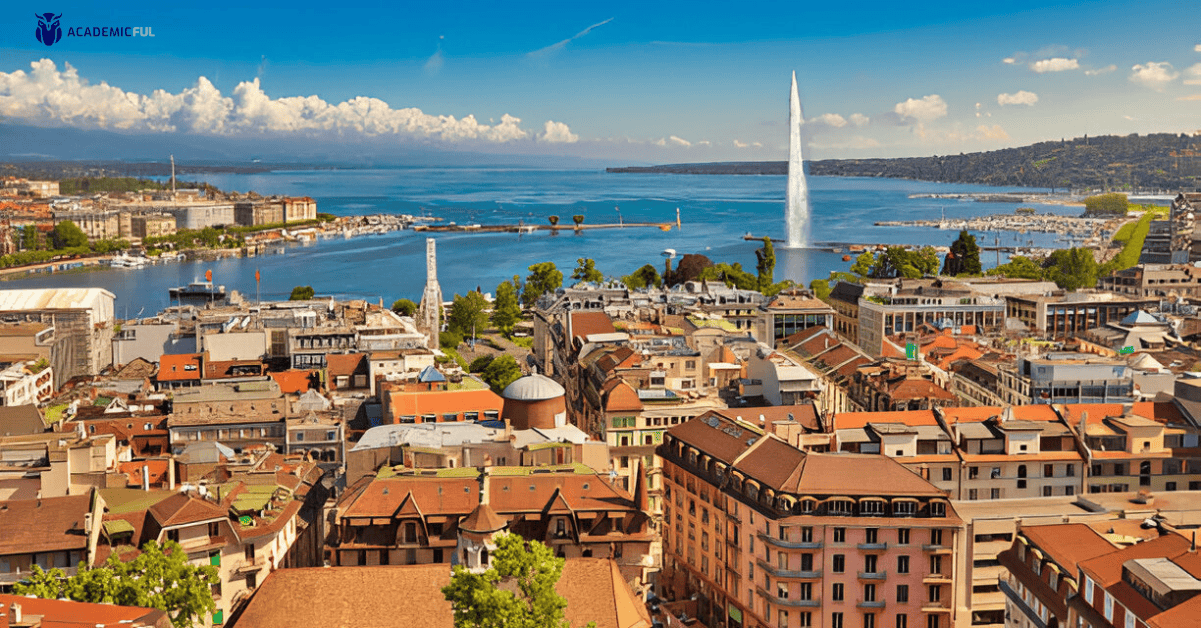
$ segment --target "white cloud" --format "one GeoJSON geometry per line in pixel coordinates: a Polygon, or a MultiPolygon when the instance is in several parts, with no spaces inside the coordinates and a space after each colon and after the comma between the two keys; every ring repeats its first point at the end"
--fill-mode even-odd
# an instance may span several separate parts
{"type": "Polygon", "coordinates": [[[1002,141],[1010,139],[1007,133],[1000,125],[993,125],[990,127],[986,125],[981,125],[977,127],[977,134],[980,140],[1002,141]]]}
{"type": "Polygon", "coordinates": [[[1037,73],[1056,72],[1079,69],[1079,64],[1077,59],[1071,59],[1060,57],[1054,57],[1052,58],[1035,61],[1030,64],[1030,69],[1037,73]]]}
{"type": "Polygon", "coordinates": [[[652,143],[658,146],[666,146],[666,142],[667,143],[665,138],[660,138],[652,143]]]}
{"type": "Polygon", "coordinates": [[[711,146],[712,144],[713,143],[708,140],[702,140],[697,142],[698,147],[699,146],[711,146]]]}
{"type": "Polygon", "coordinates": [[[998,104],[1002,106],[1011,105],[1022,105],[1031,106],[1038,102],[1039,98],[1035,93],[1022,90],[1012,94],[1003,93],[998,95],[997,100],[998,104]]]}
{"type": "Polygon", "coordinates": [[[738,148],[746,148],[750,145],[737,139],[736,138],[733,142],[734,146],[738,148]]]}
{"type": "Polygon", "coordinates": [[[1137,121],[1137,118],[1134,117],[1129,115],[1123,115],[1123,118],[1128,121],[1137,121]]]}
{"type": "Polygon", "coordinates": [[[579,139],[578,135],[571,133],[569,127],[565,123],[550,121],[545,122],[544,132],[537,137],[539,141],[550,143],[575,143],[579,139]]]}
{"type": "Polygon", "coordinates": [[[853,125],[858,126],[865,126],[870,122],[870,118],[868,116],[858,113],[854,113],[849,116],[849,120],[853,125]]]}
{"type": "MultiPolygon", "coordinates": [[[[326,133],[372,136],[392,135],[453,141],[472,140],[494,142],[506,142],[533,138],[533,134],[520,126],[521,119],[505,113],[498,124],[482,124],[473,116],[430,115],[416,108],[393,109],[387,102],[375,98],[357,97],[333,105],[316,96],[272,98],[265,94],[258,79],[237,84],[230,97],[222,94],[206,77],[199,77],[194,85],[175,94],[159,89],[148,95],[125,91],[102,82],[95,85],[80,77],[76,68],[65,63],[61,72],[49,58],[31,63],[31,71],[0,72],[0,115],[36,123],[60,123],[75,127],[212,134],[241,132],[326,133]]],[[[574,141],[578,139],[563,123],[548,122],[545,133],[539,137],[545,141],[574,141]]]]}
{"type": "Polygon", "coordinates": [[[679,146],[687,147],[691,146],[691,142],[679,137],[673,135],[668,138],[669,141],[679,146]]]}
{"type": "Polygon", "coordinates": [[[762,148],[763,146],[764,145],[760,142],[753,142],[751,145],[754,147],[758,148],[762,148]]]}
{"type": "Polygon", "coordinates": [[[1201,44],[1197,44],[1194,48],[1194,51],[1197,52],[1201,53],[1201,44]]]}
{"type": "Polygon", "coordinates": [[[1115,71],[1117,68],[1117,66],[1112,64],[1101,68],[1089,69],[1085,71],[1085,74],[1090,76],[1101,75],[1109,73],[1115,71]]]}
{"type": "Polygon", "coordinates": [[[444,66],[445,60],[440,46],[439,49],[432,55],[428,59],[424,65],[423,68],[427,74],[434,75],[438,74],[444,66]]]}
{"type": "Polygon", "coordinates": [[[1002,60],[1002,62],[1006,64],[1013,65],[1017,63],[1017,62],[1016,58],[1012,57],[1007,57],[1002,60]]]}
{"type": "Polygon", "coordinates": [[[1145,64],[1137,64],[1132,67],[1132,74],[1128,77],[1130,81],[1141,84],[1149,88],[1162,92],[1166,85],[1176,79],[1179,75],[1169,62],[1149,62],[1145,64]]]}
{"type": "Polygon", "coordinates": [[[919,121],[930,121],[947,115],[947,104],[938,94],[932,94],[919,99],[910,98],[903,102],[897,103],[894,108],[895,113],[905,119],[911,119],[919,121]]]}
{"type": "Polygon", "coordinates": [[[610,18],[589,26],[573,36],[538,50],[533,51],[527,54],[527,57],[533,59],[545,59],[556,54],[569,44],[569,43],[586,35],[594,29],[613,21],[614,18],[610,18]]]}
{"type": "Polygon", "coordinates": [[[1183,82],[1189,85],[1201,85],[1201,63],[1197,63],[1184,70],[1185,78],[1183,82]]]}
{"type": "Polygon", "coordinates": [[[1176,100],[1179,101],[1196,101],[1201,100],[1201,94],[1192,94],[1192,95],[1177,97],[1176,100]]]}
{"type": "Polygon", "coordinates": [[[834,113],[828,113],[806,120],[806,124],[820,124],[836,128],[840,128],[847,125],[847,120],[841,115],[834,113]]]}

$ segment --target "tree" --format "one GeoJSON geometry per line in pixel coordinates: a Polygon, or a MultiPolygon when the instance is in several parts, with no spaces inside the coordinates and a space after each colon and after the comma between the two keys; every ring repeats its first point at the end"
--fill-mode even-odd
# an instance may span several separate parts
{"type": "Polygon", "coordinates": [[[740,263],[728,264],[723,262],[703,269],[698,278],[702,280],[719,280],[732,287],[745,290],[759,290],[759,279],[754,275],[743,270],[740,263]]]}
{"type": "Polygon", "coordinates": [[[764,290],[773,283],[774,268],[776,261],[773,244],[769,236],[764,236],[763,241],[763,248],[755,250],[758,260],[757,264],[758,286],[760,290],[764,290]]]}
{"type": "Polygon", "coordinates": [[[490,364],[494,361],[495,357],[490,355],[481,355],[473,360],[469,365],[468,370],[471,373],[481,373],[487,369],[490,364]]]}
{"type": "Polygon", "coordinates": [[[1027,257],[1015,255],[1006,263],[989,270],[986,274],[994,276],[1003,276],[1009,278],[1033,279],[1037,280],[1042,279],[1044,275],[1044,269],[1035,261],[1027,257]]]}
{"type": "Polygon", "coordinates": [[[528,267],[530,273],[527,277],[522,297],[523,302],[527,305],[531,305],[544,294],[553,292],[562,286],[563,278],[562,272],[557,270],[553,262],[542,262],[528,267]]]}
{"type": "Polygon", "coordinates": [[[483,295],[476,291],[472,291],[463,296],[456,294],[453,301],[453,305],[447,317],[447,330],[457,333],[466,338],[484,332],[488,325],[488,317],[487,310],[490,305],[483,295]]]}
{"type": "Polygon", "coordinates": [[[520,277],[515,275],[511,281],[503,282],[497,286],[495,303],[493,307],[492,324],[505,336],[511,335],[515,326],[521,319],[522,312],[518,297],[520,289],[520,277]]]}
{"type": "Polygon", "coordinates": [[[549,221],[552,227],[557,225],[559,223],[560,217],[557,215],[552,215],[548,217],[548,221],[549,221]]]}
{"type": "Polygon", "coordinates": [[[702,254],[685,254],[681,258],[673,272],[664,274],[663,279],[665,285],[673,286],[700,279],[700,275],[704,269],[713,266],[713,262],[706,256],[702,254]]]}
{"type": "Polygon", "coordinates": [[[73,221],[65,220],[55,225],[51,233],[51,236],[55,249],[63,249],[88,246],[88,237],[73,221]]]}
{"type": "Polygon", "coordinates": [[[870,277],[876,264],[876,255],[870,251],[865,251],[858,256],[850,268],[850,272],[861,278],[870,277]]]}
{"type": "Polygon", "coordinates": [[[407,298],[396,299],[391,307],[391,310],[396,313],[401,315],[410,317],[414,315],[418,308],[418,304],[407,298]]]}
{"type": "MultiPolygon", "coordinates": [[[[503,533],[496,537],[497,549],[490,555],[490,568],[476,575],[459,564],[453,567],[450,583],[441,592],[453,607],[455,628],[571,628],[564,616],[568,601],[556,592],[555,586],[562,574],[565,559],[555,557],[551,549],[539,541],[527,541],[517,534],[503,533]]],[[[594,628],[596,622],[591,622],[587,627],[594,628]]]]}
{"type": "Polygon", "coordinates": [[[963,230],[952,244],[943,267],[943,274],[954,276],[964,275],[979,276],[982,271],[979,255],[979,248],[973,235],[963,230]]]}
{"type": "Polygon", "coordinates": [[[809,284],[809,289],[815,296],[817,298],[824,301],[829,298],[831,288],[829,281],[821,279],[814,279],[809,284]]]}
{"type": "Polygon", "coordinates": [[[68,578],[59,568],[46,572],[35,566],[30,576],[15,586],[13,591],[18,595],[31,595],[46,599],[68,598],[74,601],[154,608],[165,611],[176,628],[188,628],[216,608],[210,587],[220,581],[217,569],[209,565],[189,566],[186,552],[173,540],[162,545],[150,540],[133,561],[123,562],[114,554],[101,566],[91,568],[81,565],[77,575],[68,578]]]}
{"type": "Polygon", "coordinates": [[[440,333],[439,338],[439,344],[442,349],[454,349],[464,341],[462,335],[457,332],[448,330],[440,333]]]}
{"type": "Polygon", "coordinates": [[[1083,200],[1086,208],[1085,215],[1098,215],[1102,216],[1109,215],[1125,215],[1128,210],[1128,198],[1126,194],[1120,193],[1110,193],[1093,196],[1083,200]]]}
{"type": "Polygon", "coordinates": [[[573,221],[575,224],[578,231],[579,226],[583,224],[585,216],[581,214],[577,214],[572,216],[573,221]]]}
{"type": "Polygon", "coordinates": [[[1047,278],[1054,282],[1061,288],[1067,291],[1072,291],[1082,288],[1094,288],[1098,280],[1099,268],[1091,249],[1081,247],[1077,248],[1055,250],[1044,263],[1047,278]]]}
{"type": "Polygon", "coordinates": [[[510,384],[522,376],[522,372],[514,357],[508,354],[503,354],[491,361],[481,374],[483,381],[488,384],[495,393],[500,394],[510,384]]]}
{"type": "Polygon", "coordinates": [[[313,299],[315,292],[312,286],[296,286],[292,291],[289,300],[297,301],[298,300],[309,300],[313,299]]]}
{"type": "Polygon", "coordinates": [[[604,281],[604,274],[595,269],[595,260],[588,258],[581,258],[577,259],[577,266],[571,277],[572,279],[599,284],[604,281]]]}
{"type": "Polygon", "coordinates": [[[650,264],[646,264],[633,273],[622,278],[622,282],[629,288],[634,289],[652,287],[658,287],[663,282],[656,268],[650,264]]]}
{"type": "Polygon", "coordinates": [[[24,250],[36,250],[41,248],[40,244],[41,242],[40,235],[37,229],[34,225],[27,225],[22,228],[21,239],[21,248],[24,250]]]}

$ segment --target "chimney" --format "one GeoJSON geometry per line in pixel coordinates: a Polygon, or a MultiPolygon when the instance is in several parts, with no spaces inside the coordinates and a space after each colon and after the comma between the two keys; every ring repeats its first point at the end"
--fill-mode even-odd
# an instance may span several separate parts
{"type": "Polygon", "coordinates": [[[11,620],[12,624],[17,624],[21,623],[22,619],[22,609],[20,605],[14,602],[11,607],[11,620]]]}
{"type": "Polygon", "coordinates": [[[480,505],[488,504],[489,498],[487,487],[488,484],[487,479],[489,475],[489,467],[483,466],[485,467],[480,467],[479,484],[479,492],[480,496],[479,501],[480,505]]]}
{"type": "Polygon", "coordinates": [[[150,486],[148,465],[144,464],[141,468],[142,482],[142,489],[145,491],[150,491],[150,486]]]}
{"type": "Polygon", "coordinates": [[[1197,531],[1193,529],[1192,534],[1190,552],[1197,552],[1197,531]]]}

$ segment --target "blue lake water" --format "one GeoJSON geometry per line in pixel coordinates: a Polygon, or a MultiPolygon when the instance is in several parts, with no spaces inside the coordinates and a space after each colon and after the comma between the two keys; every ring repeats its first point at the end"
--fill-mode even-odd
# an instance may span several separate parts
{"type": "MultiPolygon", "coordinates": [[[[578,257],[592,258],[605,275],[622,276],[649,262],[663,269],[662,250],[704,254],[715,262],[738,262],[753,272],[758,242],[743,241],[744,233],[784,238],[784,176],[609,174],[596,170],[540,170],[492,168],[403,168],[371,170],[284,171],[246,175],[209,175],[204,178],[221,189],[264,194],[307,195],[317,199],[319,211],[340,215],[383,213],[426,214],[462,224],[547,224],[547,216],[558,215],[568,225],[573,214],[584,214],[586,224],[617,223],[618,211],[626,222],[674,222],[678,206],[684,228],[664,232],[650,227],[537,234],[437,234],[438,273],[445,297],[480,287],[486,292],[537,262],[552,261],[569,277],[578,257]]],[[[35,274],[9,280],[5,287],[101,287],[116,293],[118,316],[152,313],[168,305],[167,289],[199,279],[211,268],[215,282],[255,298],[254,270],[261,270],[263,299],[286,298],[295,285],[312,285],[318,294],[392,302],[395,298],[419,299],[424,281],[424,234],[406,231],[284,247],[281,254],[207,262],[172,263],[137,269],[107,269],[35,274]]],[[[949,245],[957,233],[935,229],[875,227],[875,221],[962,217],[1014,212],[1015,205],[908,197],[912,194],[1015,191],[1007,188],[865,178],[810,177],[813,240],[818,241],[949,245]]],[[[838,253],[777,249],[776,278],[804,281],[850,267],[838,253]]],[[[1014,244],[1016,233],[976,234],[981,244],[1014,244]]],[[[1022,244],[1054,246],[1054,235],[1030,234],[1020,236],[1022,244]]],[[[1035,204],[1039,213],[1079,214],[1080,208],[1035,204]]],[[[982,254],[986,268],[996,263],[993,253],[982,254]]]]}

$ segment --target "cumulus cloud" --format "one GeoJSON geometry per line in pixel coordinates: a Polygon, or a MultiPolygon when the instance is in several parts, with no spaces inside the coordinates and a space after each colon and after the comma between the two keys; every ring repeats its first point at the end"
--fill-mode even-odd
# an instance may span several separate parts
{"type": "MultiPolygon", "coordinates": [[[[36,123],[60,123],[75,127],[168,132],[180,131],[205,134],[222,134],[238,132],[332,134],[369,136],[392,135],[451,141],[472,140],[494,142],[506,142],[531,138],[532,133],[520,127],[520,119],[505,113],[498,124],[482,124],[473,116],[430,115],[416,108],[394,109],[384,100],[361,96],[333,105],[316,96],[272,98],[265,94],[258,79],[237,84],[229,97],[221,93],[206,77],[199,77],[193,86],[174,94],[160,89],[148,95],[128,92],[103,82],[95,85],[80,77],[77,69],[65,62],[62,71],[49,59],[32,62],[30,71],[0,72],[0,115],[36,123]]],[[[576,141],[565,124],[548,122],[547,134],[554,141],[576,141]]]]}
{"type": "Polygon", "coordinates": [[[749,146],[749,144],[743,142],[737,139],[736,138],[733,142],[734,146],[738,148],[745,148],[749,146]]]}
{"type": "Polygon", "coordinates": [[[840,128],[847,125],[847,120],[841,115],[834,113],[826,113],[807,120],[805,124],[818,124],[836,128],[840,128]]]}
{"type": "Polygon", "coordinates": [[[1000,125],[992,125],[991,127],[986,125],[981,125],[976,128],[978,138],[984,140],[1001,141],[1010,139],[1007,133],[1000,125]]]}
{"type": "Polygon", "coordinates": [[[578,135],[571,133],[569,127],[565,123],[550,121],[548,120],[545,124],[543,133],[538,136],[539,141],[550,143],[575,143],[579,139],[578,135]]]}
{"type": "Polygon", "coordinates": [[[1027,91],[1022,90],[1012,94],[1003,93],[998,95],[997,100],[998,104],[1002,106],[1011,105],[1022,105],[1031,106],[1038,102],[1039,98],[1037,94],[1027,91]]]}
{"type": "Polygon", "coordinates": [[[1079,64],[1077,59],[1071,59],[1060,57],[1053,57],[1032,62],[1029,67],[1033,71],[1038,73],[1057,72],[1079,69],[1079,64]]]}
{"type": "Polygon", "coordinates": [[[1184,70],[1184,83],[1190,85],[1197,85],[1201,84],[1201,63],[1197,63],[1184,70]]]}
{"type": "Polygon", "coordinates": [[[667,139],[671,142],[676,145],[686,147],[691,146],[691,142],[679,137],[672,135],[667,139]]]}
{"type": "Polygon", "coordinates": [[[1130,81],[1158,91],[1163,91],[1167,84],[1176,79],[1179,75],[1169,62],[1149,62],[1145,64],[1137,64],[1132,67],[1132,74],[1128,77],[1130,81]]]}
{"type": "Polygon", "coordinates": [[[1089,69],[1085,71],[1085,74],[1091,76],[1106,74],[1115,71],[1117,68],[1117,66],[1112,64],[1107,66],[1099,68],[1089,69]]]}
{"type": "Polygon", "coordinates": [[[1194,48],[1194,51],[1197,52],[1201,53],[1201,44],[1197,44],[1194,48]]]}
{"type": "Polygon", "coordinates": [[[1002,59],[1002,62],[1006,64],[1013,65],[1017,63],[1017,59],[1013,57],[1009,57],[1002,59]]]}
{"type": "Polygon", "coordinates": [[[895,105],[894,112],[904,120],[913,120],[921,122],[930,121],[947,115],[947,104],[938,94],[932,94],[919,99],[910,98],[895,105]]]}
{"type": "Polygon", "coordinates": [[[849,116],[849,120],[853,125],[862,127],[867,125],[870,121],[869,117],[860,113],[854,113],[849,116]]]}
{"type": "Polygon", "coordinates": [[[1192,94],[1192,95],[1177,97],[1176,100],[1179,101],[1196,101],[1201,100],[1201,94],[1192,94]]]}
{"type": "Polygon", "coordinates": [[[615,18],[610,18],[589,26],[573,36],[555,43],[551,45],[531,52],[527,54],[527,58],[542,60],[546,59],[556,54],[568,45],[569,43],[586,35],[593,30],[612,21],[615,18]]]}

